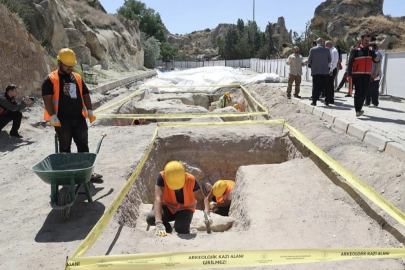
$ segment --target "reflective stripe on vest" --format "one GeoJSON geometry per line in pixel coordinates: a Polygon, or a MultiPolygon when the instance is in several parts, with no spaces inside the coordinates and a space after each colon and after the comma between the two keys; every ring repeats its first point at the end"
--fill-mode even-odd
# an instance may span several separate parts
{"type": "Polygon", "coordinates": [[[371,75],[373,59],[372,58],[370,55],[370,53],[368,50],[368,56],[359,56],[354,59],[352,70],[352,74],[358,74],[356,75],[363,74],[371,75]]]}
{"type": "Polygon", "coordinates": [[[186,179],[183,188],[184,204],[178,203],[176,198],[175,191],[169,188],[165,181],[164,171],[160,172],[164,182],[164,187],[162,205],[166,205],[170,211],[174,214],[178,211],[185,210],[190,210],[194,212],[196,208],[197,204],[194,194],[195,177],[193,175],[186,173],[186,179]]]}
{"type": "Polygon", "coordinates": [[[221,196],[220,197],[216,197],[216,202],[220,204],[225,202],[224,201],[227,199],[228,199],[230,192],[234,190],[235,184],[235,182],[231,180],[222,180],[226,182],[227,186],[225,193],[225,199],[221,196]]]}
{"type": "MultiPolygon", "coordinates": [[[[49,74],[48,76],[50,79],[53,85],[53,91],[52,102],[55,113],[56,114],[58,114],[59,99],[60,89],[60,85],[59,81],[58,70],[55,70],[55,71],[49,74]]],[[[73,75],[79,87],[79,90],[82,101],[82,113],[85,118],[87,118],[87,109],[86,109],[83,97],[83,87],[82,80],[79,74],[72,72],[73,75]]],[[[45,108],[44,115],[44,120],[46,121],[50,121],[50,116],[47,110],[45,108]]]]}

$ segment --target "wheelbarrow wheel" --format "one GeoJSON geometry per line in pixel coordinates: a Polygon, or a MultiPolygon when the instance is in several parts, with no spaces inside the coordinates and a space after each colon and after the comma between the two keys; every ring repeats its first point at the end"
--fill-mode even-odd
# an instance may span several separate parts
{"type": "MultiPolygon", "coordinates": [[[[66,205],[70,203],[70,190],[68,187],[64,187],[59,191],[58,200],[58,205],[61,206],[66,205]]],[[[64,208],[66,209],[61,210],[61,216],[62,220],[66,220],[69,219],[70,209],[70,207],[64,208]]]]}

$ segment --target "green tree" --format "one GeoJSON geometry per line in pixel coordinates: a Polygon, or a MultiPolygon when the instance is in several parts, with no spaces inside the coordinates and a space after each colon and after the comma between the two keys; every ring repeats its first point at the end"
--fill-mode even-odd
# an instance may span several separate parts
{"type": "Polygon", "coordinates": [[[235,49],[235,47],[239,40],[240,39],[239,32],[236,26],[235,25],[231,25],[228,29],[225,36],[224,53],[223,57],[226,59],[236,59],[237,53],[235,49]]]}
{"type": "Polygon", "coordinates": [[[243,20],[239,18],[237,22],[237,26],[239,33],[240,36],[242,36],[244,32],[245,25],[243,20]]]}
{"type": "Polygon", "coordinates": [[[144,66],[150,68],[154,68],[155,64],[155,60],[158,59],[160,52],[160,43],[156,38],[152,37],[148,37],[145,33],[141,32],[141,36],[140,41],[141,39],[141,44],[144,50],[144,66]]]}
{"type": "Polygon", "coordinates": [[[171,45],[167,42],[163,42],[161,45],[161,54],[160,59],[164,60],[162,61],[167,61],[174,60],[178,53],[178,45],[171,45]]]}
{"type": "Polygon", "coordinates": [[[124,17],[131,20],[138,21],[139,23],[140,30],[145,33],[149,36],[153,36],[161,42],[165,42],[167,38],[166,33],[167,30],[161,19],[160,14],[155,12],[156,11],[150,8],[147,8],[145,4],[139,1],[133,0],[125,0],[123,6],[118,9],[118,13],[124,17]]]}
{"type": "Polygon", "coordinates": [[[251,58],[252,54],[252,48],[247,39],[248,38],[241,38],[238,42],[235,47],[235,52],[233,60],[234,59],[244,59],[251,58]]]}
{"type": "Polygon", "coordinates": [[[217,37],[216,41],[216,45],[218,54],[222,56],[223,57],[224,57],[225,51],[225,39],[219,36],[220,37],[217,37]]]}

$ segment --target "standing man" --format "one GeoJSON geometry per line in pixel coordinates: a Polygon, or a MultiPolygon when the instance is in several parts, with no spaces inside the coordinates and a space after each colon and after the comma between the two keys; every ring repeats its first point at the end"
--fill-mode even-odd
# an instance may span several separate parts
{"type": "Polygon", "coordinates": [[[165,236],[173,231],[169,221],[175,221],[174,226],[175,231],[180,234],[190,234],[190,225],[197,205],[197,201],[204,206],[204,210],[208,217],[210,223],[212,223],[209,213],[209,206],[208,199],[204,196],[200,187],[194,176],[186,172],[183,164],[178,161],[170,161],[165,165],[164,170],[158,174],[155,186],[155,197],[153,209],[147,216],[146,220],[149,226],[156,225],[156,230],[155,234],[158,236],[165,236]]]}
{"type": "Polygon", "coordinates": [[[351,76],[355,89],[354,104],[357,118],[364,114],[364,112],[362,109],[366,94],[369,88],[370,84],[372,68],[372,64],[373,62],[377,64],[376,67],[380,68],[380,60],[373,49],[370,45],[371,33],[365,32],[361,35],[361,39],[358,45],[351,50],[350,54],[348,70],[348,78],[350,82],[351,76]]]}
{"type": "Polygon", "coordinates": [[[0,95],[0,132],[8,123],[12,121],[12,127],[10,131],[9,135],[15,137],[20,138],[24,137],[18,133],[22,118],[22,114],[20,110],[24,109],[27,105],[32,103],[32,100],[28,97],[24,97],[23,102],[18,103],[16,100],[18,93],[17,85],[11,84],[6,87],[6,90],[4,94],[0,95]]]}
{"type": "Polygon", "coordinates": [[[296,45],[293,49],[293,54],[291,54],[286,62],[286,64],[290,66],[289,78],[288,82],[287,93],[287,98],[290,99],[291,97],[292,84],[295,82],[295,90],[294,97],[298,98],[302,98],[299,96],[301,79],[302,73],[302,66],[306,65],[303,61],[303,57],[299,54],[299,49],[296,45]]]}
{"type": "Polygon", "coordinates": [[[217,107],[216,107],[217,109],[221,108],[225,108],[228,104],[228,103],[232,101],[230,94],[230,92],[226,92],[223,96],[221,96],[217,103],[217,107]]]}
{"type": "MultiPolygon", "coordinates": [[[[371,76],[371,80],[369,90],[366,95],[366,100],[365,104],[368,106],[370,105],[370,101],[371,101],[373,105],[377,107],[379,104],[379,89],[380,81],[382,73],[381,74],[380,64],[377,64],[373,62],[372,67],[371,76]]],[[[380,60],[380,63],[382,60],[382,56],[380,52],[378,51],[379,49],[377,43],[371,43],[370,45],[373,49],[380,60]]]]}
{"type": "MultiPolygon", "coordinates": [[[[331,59],[331,55],[329,50],[323,46],[324,42],[322,38],[318,38],[316,47],[311,48],[309,55],[308,61],[308,65],[311,65],[311,75],[313,78],[313,86],[312,101],[311,105],[316,107],[316,103],[319,98],[320,92],[323,86],[326,90],[328,86],[329,66],[331,59]]],[[[328,101],[330,97],[326,96],[325,98],[325,105],[330,105],[326,101],[328,101]]],[[[328,91],[325,92],[328,93],[328,91]]]]}
{"type": "Polygon", "coordinates": [[[329,83],[326,88],[325,101],[325,105],[334,104],[334,86],[335,78],[337,74],[337,70],[339,58],[339,54],[338,51],[333,45],[332,41],[328,40],[327,42],[326,40],[325,46],[329,49],[331,56],[331,61],[329,65],[329,77],[328,81],[329,83]]]}
{"type": "MultiPolygon", "coordinates": [[[[88,88],[79,74],[73,72],[73,68],[77,64],[75,54],[71,49],[65,48],[59,51],[58,56],[58,69],[49,74],[45,79],[42,85],[42,96],[45,104],[44,119],[54,126],[55,130],[58,135],[59,145],[59,151],[70,153],[72,140],[73,139],[77,147],[77,152],[89,152],[88,141],[88,128],[86,118],[92,123],[97,119],[93,114],[91,101],[88,88]]],[[[99,180],[102,176],[98,174],[93,174],[92,180],[99,180]]]]}

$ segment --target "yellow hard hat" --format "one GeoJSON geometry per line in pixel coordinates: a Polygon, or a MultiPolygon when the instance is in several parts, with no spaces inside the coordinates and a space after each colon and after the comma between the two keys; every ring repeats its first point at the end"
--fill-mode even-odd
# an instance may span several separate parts
{"type": "Polygon", "coordinates": [[[226,92],[225,95],[225,96],[229,98],[230,96],[230,92],[226,92]]]}
{"type": "Polygon", "coordinates": [[[238,110],[239,109],[239,105],[238,104],[234,104],[233,107],[238,110]]]}
{"type": "Polygon", "coordinates": [[[213,187],[213,195],[217,197],[219,197],[223,195],[226,190],[227,186],[226,182],[222,180],[220,180],[216,182],[213,187]]]}
{"type": "Polygon", "coordinates": [[[166,164],[164,168],[164,172],[165,180],[169,188],[173,190],[178,190],[182,188],[184,186],[185,182],[185,170],[184,166],[181,162],[177,161],[171,161],[166,164]]]}
{"type": "Polygon", "coordinates": [[[75,66],[77,63],[75,54],[73,50],[66,48],[64,48],[60,50],[57,56],[57,59],[67,66],[75,66]]]}

